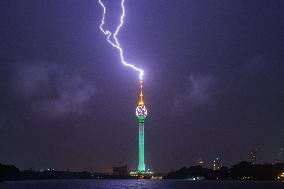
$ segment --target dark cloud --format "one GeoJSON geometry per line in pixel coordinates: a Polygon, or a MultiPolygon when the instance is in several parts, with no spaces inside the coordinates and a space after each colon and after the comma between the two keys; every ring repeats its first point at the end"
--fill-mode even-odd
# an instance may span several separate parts
{"type": "Polygon", "coordinates": [[[187,79],[185,83],[185,86],[184,93],[177,96],[175,100],[175,105],[179,107],[179,108],[186,107],[188,103],[191,105],[196,106],[201,105],[209,101],[211,97],[214,93],[215,93],[213,84],[214,86],[215,79],[211,76],[194,75],[190,75],[187,79]]]}
{"type": "Polygon", "coordinates": [[[79,114],[83,112],[85,103],[89,101],[91,97],[94,97],[96,91],[96,87],[87,81],[82,78],[82,76],[77,73],[65,73],[64,68],[62,68],[60,64],[49,62],[33,62],[27,64],[21,65],[17,67],[16,74],[13,79],[14,81],[14,89],[19,98],[23,98],[24,103],[30,104],[31,109],[35,114],[39,114],[45,117],[61,116],[70,113],[74,113],[79,114]]]}
{"type": "Polygon", "coordinates": [[[244,71],[248,71],[243,73],[248,74],[258,74],[262,72],[263,73],[273,65],[273,62],[270,62],[270,64],[264,55],[259,55],[251,58],[246,61],[244,67],[244,71]],[[271,63],[272,65],[270,65],[271,63]]]}

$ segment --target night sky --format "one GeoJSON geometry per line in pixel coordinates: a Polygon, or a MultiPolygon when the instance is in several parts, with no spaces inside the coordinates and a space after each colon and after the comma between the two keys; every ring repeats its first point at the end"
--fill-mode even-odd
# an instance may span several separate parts
{"type": "MultiPolygon", "coordinates": [[[[284,0],[278,0],[201,0],[143,0],[139,1],[125,0],[126,11],[125,24],[121,29],[118,37],[125,52],[126,60],[144,69],[144,98],[149,114],[145,121],[145,166],[156,172],[165,172],[185,166],[195,165],[198,158],[203,158],[206,167],[212,167],[213,159],[218,155],[224,164],[229,166],[242,160],[248,160],[250,149],[258,148],[258,162],[273,162],[284,142],[284,0]]],[[[109,45],[99,27],[103,11],[97,0],[0,0],[0,162],[15,165],[21,169],[30,169],[53,168],[59,170],[111,171],[112,167],[127,164],[130,169],[138,169],[138,123],[134,112],[138,102],[139,84],[138,73],[121,65],[118,51],[109,45]]],[[[119,0],[104,0],[107,7],[106,29],[113,30],[118,23],[121,12],[119,0]]]]}

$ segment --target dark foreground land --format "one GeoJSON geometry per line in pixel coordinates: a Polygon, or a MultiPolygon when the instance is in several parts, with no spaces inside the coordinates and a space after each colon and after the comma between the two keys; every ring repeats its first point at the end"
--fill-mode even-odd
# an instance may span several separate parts
{"type": "Polygon", "coordinates": [[[147,180],[143,179],[135,180],[137,179],[127,180],[107,180],[109,179],[101,180],[91,180],[45,180],[23,181],[7,181],[0,183],[0,188],[3,189],[284,189],[284,182],[252,181],[245,181],[247,182],[239,181],[203,181],[181,180],[147,180]]]}
{"type": "MultiPolygon", "coordinates": [[[[170,173],[163,175],[163,179],[176,179],[199,180],[233,180],[266,181],[284,181],[284,163],[270,164],[251,164],[247,162],[241,162],[234,165],[230,168],[225,167],[221,167],[217,170],[210,169],[199,166],[184,167],[178,170],[170,172],[170,173]]],[[[125,173],[118,175],[114,175],[101,173],[81,172],[47,170],[38,171],[28,170],[21,171],[16,167],[12,165],[4,165],[0,164],[0,181],[8,180],[12,181],[19,180],[29,180],[62,179],[135,179],[140,177],[138,176],[129,176],[126,170],[125,173]]]]}

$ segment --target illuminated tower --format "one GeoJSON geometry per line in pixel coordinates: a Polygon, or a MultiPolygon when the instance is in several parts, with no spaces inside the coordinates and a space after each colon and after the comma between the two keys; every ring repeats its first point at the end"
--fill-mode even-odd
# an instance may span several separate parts
{"type": "Polygon", "coordinates": [[[142,85],[142,80],[140,80],[140,97],[139,101],[138,106],[136,109],[136,116],[138,117],[139,129],[139,159],[138,172],[145,172],[144,154],[144,121],[147,115],[147,110],[145,105],[144,104],[143,100],[142,85]]]}

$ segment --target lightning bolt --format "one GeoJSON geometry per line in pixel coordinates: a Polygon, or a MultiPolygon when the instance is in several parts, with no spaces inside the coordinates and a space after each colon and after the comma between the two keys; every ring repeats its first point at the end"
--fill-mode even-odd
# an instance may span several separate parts
{"type": "Polygon", "coordinates": [[[104,30],[103,27],[105,18],[106,8],[102,2],[103,1],[99,0],[100,5],[103,7],[103,15],[100,26],[100,30],[106,35],[107,35],[107,40],[114,48],[118,49],[118,50],[120,54],[121,63],[127,67],[129,67],[139,72],[140,81],[141,80],[143,79],[143,75],[144,73],[142,69],[138,68],[132,64],[126,62],[124,58],[124,53],[122,48],[121,47],[117,38],[117,36],[121,27],[123,26],[125,14],[124,1],[124,0],[121,1],[122,13],[121,17],[120,18],[120,23],[117,27],[113,36],[109,30],[104,30]],[[114,42],[111,41],[110,38],[112,35],[114,39],[114,42]]]}

